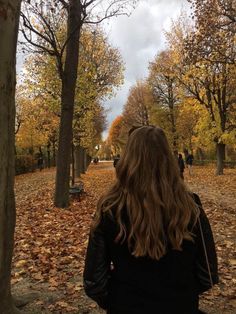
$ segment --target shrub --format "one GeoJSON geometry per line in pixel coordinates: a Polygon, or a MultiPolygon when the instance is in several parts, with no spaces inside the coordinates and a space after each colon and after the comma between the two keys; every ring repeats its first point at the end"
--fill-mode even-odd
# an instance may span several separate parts
{"type": "Polygon", "coordinates": [[[16,175],[22,174],[25,173],[34,171],[37,167],[37,162],[32,155],[18,155],[16,156],[15,165],[15,169],[16,175]]]}

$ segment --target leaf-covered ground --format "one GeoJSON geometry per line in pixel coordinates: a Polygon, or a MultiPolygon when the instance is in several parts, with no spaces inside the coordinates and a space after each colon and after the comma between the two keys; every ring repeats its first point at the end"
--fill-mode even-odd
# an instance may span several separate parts
{"type": "MultiPolygon", "coordinates": [[[[55,169],[45,170],[16,177],[16,194],[17,210],[16,241],[12,275],[13,293],[17,296],[21,297],[27,294],[30,302],[22,309],[26,313],[60,313],[95,314],[102,313],[92,301],[85,297],[82,285],[82,278],[83,264],[90,223],[99,197],[110,185],[114,177],[114,171],[111,163],[101,163],[97,165],[91,165],[87,173],[81,178],[85,186],[85,193],[80,201],[75,199],[71,200],[71,206],[67,211],[53,207],[53,193],[55,169]]],[[[225,314],[236,313],[236,293],[234,289],[236,281],[235,230],[236,224],[235,211],[236,189],[236,169],[226,169],[224,176],[215,177],[213,168],[207,167],[202,168],[196,167],[192,176],[186,172],[185,180],[192,190],[199,194],[209,218],[213,229],[218,252],[220,279],[220,283],[214,290],[214,294],[209,293],[204,295],[201,301],[201,307],[211,314],[225,314]]],[[[27,297],[23,297],[23,301],[27,301],[27,297]]]]}

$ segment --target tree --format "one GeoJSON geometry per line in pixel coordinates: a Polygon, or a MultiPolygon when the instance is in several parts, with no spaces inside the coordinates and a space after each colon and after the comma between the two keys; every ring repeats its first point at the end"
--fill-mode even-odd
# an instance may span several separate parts
{"type": "Polygon", "coordinates": [[[114,95],[115,90],[123,81],[123,72],[124,68],[120,53],[117,49],[111,46],[103,31],[99,28],[90,27],[83,30],[81,38],[81,51],[79,65],[79,78],[77,84],[75,104],[74,125],[74,135],[77,142],[88,149],[91,154],[94,150],[94,147],[98,145],[101,139],[101,134],[106,126],[105,117],[106,113],[101,105],[102,101],[114,95]]]}
{"type": "Polygon", "coordinates": [[[11,265],[14,243],[15,216],[14,179],[14,148],[15,118],[15,102],[16,60],[16,50],[20,9],[21,0],[2,0],[0,4],[0,57],[0,157],[0,220],[0,312],[3,314],[12,314],[20,312],[15,307],[12,300],[10,283],[11,273],[11,265]]]}
{"type": "Polygon", "coordinates": [[[46,2],[42,0],[25,1],[24,9],[21,15],[23,24],[22,31],[24,37],[29,44],[33,47],[35,52],[52,55],[56,60],[58,72],[61,80],[61,107],[60,122],[59,141],[57,165],[55,199],[55,205],[59,207],[67,207],[69,202],[69,184],[70,162],[70,154],[67,153],[70,149],[72,140],[72,126],[77,75],[79,56],[79,42],[82,25],[86,23],[98,23],[107,18],[127,12],[127,7],[132,7],[136,1],[116,0],[105,1],[89,0],[60,0],[56,2],[52,0],[46,2]],[[58,31],[65,22],[67,18],[67,34],[61,46],[58,36],[58,31]],[[104,11],[104,2],[106,6],[104,11]]]}
{"type": "Polygon", "coordinates": [[[21,29],[26,40],[43,53],[47,52],[51,55],[56,57],[58,69],[61,80],[61,115],[59,137],[59,142],[57,164],[56,184],[55,195],[55,205],[59,207],[67,207],[69,198],[70,153],[69,155],[72,138],[72,125],[74,105],[75,85],[76,85],[78,61],[80,32],[82,24],[82,8],[80,4],[77,0],[73,0],[67,3],[65,8],[63,4],[59,3],[59,8],[55,9],[55,2],[51,1],[46,2],[37,0],[33,2],[27,2],[24,7],[26,14],[21,14],[25,29],[21,29]],[[52,16],[57,15],[61,18],[60,10],[66,8],[67,14],[67,38],[62,48],[58,44],[58,40],[53,27],[58,26],[58,21],[52,16]],[[32,20],[36,16],[43,24],[34,26],[32,20]],[[37,36],[36,43],[30,36],[32,31],[37,36]],[[65,61],[63,62],[64,49],[66,51],[65,56],[65,61]],[[30,35],[26,34],[28,29],[30,31],[30,35]]]}
{"type": "Polygon", "coordinates": [[[236,0],[204,0],[206,1],[198,0],[187,0],[192,4],[193,14],[193,18],[197,20],[198,27],[201,27],[210,31],[211,25],[215,29],[222,29],[227,31],[231,31],[236,32],[235,26],[236,20],[236,0]],[[204,19],[204,16],[210,18],[210,20],[204,19]],[[208,22],[213,22],[213,26],[211,23],[208,22]]]}
{"type": "Polygon", "coordinates": [[[149,75],[148,82],[151,87],[153,95],[155,100],[156,106],[158,106],[162,114],[167,122],[164,127],[166,131],[170,136],[171,142],[174,150],[176,150],[178,145],[177,143],[178,137],[176,128],[177,112],[177,106],[179,102],[179,87],[178,80],[174,71],[173,55],[171,51],[166,50],[158,54],[153,62],[150,63],[149,70],[149,75]]]}
{"type": "Polygon", "coordinates": [[[149,99],[149,91],[148,87],[146,83],[141,81],[139,81],[130,89],[127,101],[123,109],[123,113],[122,114],[124,122],[127,128],[128,129],[134,126],[149,125],[149,115],[148,111],[149,99]]]}
{"type": "MultiPolygon", "coordinates": [[[[80,40],[80,54],[78,68],[78,76],[75,93],[75,108],[78,113],[79,110],[85,112],[87,107],[91,107],[91,102],[103,100],[108,97],[112,97],[116,88],[123,83],[123,75],[124,65],[119,50],[111,46],[107,37],[102,29],[96,26],[87,26],[82,29],[80,40]]],[[[24,88],[29,93],[31,98],[40,98],[42,103],[58,116],[60,116],[60,99],[61,81],[57,69],[57,65],[53,57],[43,54],[30,54],[26,59],[24,66],[25,67],[24,76],[24,88]]],[[[63,27],[60,31],[60,38],[64,36],[65,30],[63,27]]]]}
{"type": "Polygon", "coordinates": [[[109,140],[105,140],[100,143],[99,148],[98,155],[99,153],[99,158],[103,160],[110,160],[112,158],[112,154],[111,147],[108,141],[109,140]]]}
{"type": "Polygon", "coordinates": [[[192,15],[196,31],[189,35],[186,41],[186,45],[191,50],[191,57],[196,59],[203,58],[207,60],[225,63],[235,63],[236,51],[235,46],[236,24],[236,0],[188,0],[192,5],[193,12],[192,15]],[[225,55],[225,47],[228,46],[228,51],[225,55]]]}
{"type": "Polygon", "coordinates": [[[103,131],[105,131],[107,125],[106,118],[106,112],[104,108],[99,103],[95,103],[91,109],[86,111],[86,115],[83,115],[79,120],[75,119],[74,136],[75,143],[78,142],[78,144],[86,148],[90,155],[95,155],[95,148],[101,141],[101,136],[103,131]],[[81,123],[80,125],[77,123],[81,123]]]}
{"type": "MultiPolygon", "coordinates": [[[[176,122],[176,126],[179,139],[179,143],[183,145],[181,146],[182,151],[191,151],[193,154],[194,144],[196,144],[198,135],[197,131],[197,127],[204,113],[205,116],[205,110],[202,108],[194,97],[183,97],[183,99],[180,99],[180,104],[178,110],[178,117],[176,122]]],[[[199,135],[202,137],[203,134],[199,135]]]]}
{"type": "Polygon", "coordinates": [[[28,149],[33,154],[35,148],[39,148],[42,146],[46,146],[50,140],[53,134],[57,131],[58,127],[58,117],[53,114],[45,105],[43,101],[38,97],[32,99],[28,93],[28,97],[26,96],[17,99],[18,107],[18,118],[21,122],[20,127],[16,135],[16,143],[17,147],[24,149],[28,149]]]}
{"type": "Polygon", "coordinates": [[[121,153],[121,149],[124,144],[124,141],[127,139],[122,138],[122,129],[124,126],[123,116],[122,115],[118,115],[113,121],[109,129],[109,132],[107,142],[110,146],[111,147],[111,151],[113,154],[114,155],[120,154],[121,153]]]}

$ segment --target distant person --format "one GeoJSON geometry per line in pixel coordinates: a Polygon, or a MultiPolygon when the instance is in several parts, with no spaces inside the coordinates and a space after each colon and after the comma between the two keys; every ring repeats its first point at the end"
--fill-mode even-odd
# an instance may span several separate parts
{"type": "Polygon", "coordinates": [[[180,155],[179,153],[178,158],[178,162],[180,174],[181,178],[184,179],[184,172],[185,166],[184,161],[181,153],[180,155]]]}
{"type": "Polygon", "coordinates": [[[93,161],[94,164],[98,164],[99,160],[98,156],[97,158],[96,156],[93,161]]]}
{"type": "Polygon", "coordinates": [[[178,166],[168,144],[164,131],[158,127],[144,126],[134,130],[130,135],[116,171],[116,180],[114,184],[98,203],[97,211],[92,227],[87,250],[84,273],[84,284],[85,292],[103,308],[110,314],[199,314],[199,294],[210,289],[212,285],[218,282],[216,253],[213,237],[209,223],[198,196],[189,192],[179,174],[178,166]]]}
{"type": "Polygon", "coordinates": [[[186,163],[189,171],[189,175],[193,174],[192,173],[193,160],[194,160],[193,154],[188,154],[186,158],[186,163]]]}
{"type": "Polygon", "coordinates": [[[40,153],[38,155],[37,165],[38,163],[38,168],[41,172],[43,168],[43,155],[44,154],[40,153]]]}
{"type": "Polygon", "coordinates": [[[120,154],[117,154],[114,159],[113,164],[113,165],[115,168],[120,159],[120,154]]]}

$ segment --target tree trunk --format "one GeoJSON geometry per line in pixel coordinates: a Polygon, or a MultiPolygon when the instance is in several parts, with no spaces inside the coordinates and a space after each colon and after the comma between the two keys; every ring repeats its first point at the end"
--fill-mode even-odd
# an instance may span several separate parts
{"type": "Polygon", "coordinates": [[[80,163],[79,148],[80,150],[79,146],[75,146],[75,155],[74,153],[75,157],[75,175],[77,178],[80,177],[81,170],[80,163]]]}
{"type": "Polygon", "coordinates": [[[84,158],[85,150],[84,148],[80,146],[79,157],[79,162],[81,169],[80,167],[80,172],[83,174],[85,174],[86,169],[85,168],[84,158]]]}
{"type": "MultiPolygon", "coordinates": [[[[178,138],[176,130],[176,125],[174,107],[174,101],[172,96],[170,96],[171,98],[169,100],[169,112],[171,125],[172,141],[173,150],[176,150],[178,146],[177,143],[178,138]]],[[[170,95],[174,94],[173,93],[173,88],[171,84],[171,86],[170,95]]]]}
{"type": "Polygon", "coordinates": [[[79,43],[81,24],[81,8],[80,1],[76,0],[71,0],[69,8],[67,28],[67,36],[69,39],[67,44],[66,53],[65,65],[62,77],[61,113],[60,127],[59,132],[59,142],[57,160],[56,182],[55,197],[54,203],[56,207],[64,208],[69,206],[69,188],[70,166],[70,155],[72,139],[72,126],[74,107],[75,90],[77,77],[79,54],[79,43]]]}
{"type": "Polygon", "coordinates": [[[14,243],[14,234],[16,213],[15,208],[14,188],[15,160],[14,146],[15,144],[15,98],[16,68],[16,48],[19,22],[20,6],[21,0],[2,0],[0,3],[0,66],[0,157],[0,245],[0,314],[11,314],[20,312],[15,307],[11,295],[11,288],[10,284],[11,272],[11,266],[14,243]]]}
{"type": "Polygon", "coordinates": [[[55,168],[56,164],[56,142],[54,141],[52,142],[53,150],[53,165],[55,168]]]}
{"type": "Polygon", "coordinates": [[[84,164],[84,174],[87,170],[87,154],[86,149],[83,149],[84,164]]]}
{"type": "Polygon", "coordinates": [[[71,159],[72,163],[71,161],[72,173],[72,180],[71,185],[74,186],[75,182],[75,165],[74,150],[74,145],[72,142],[71,147],[71,159]]]}
{"type": "Polygon", "coordinates": [[[51,155],[50,148],[51,146],[50,141],[47,146],[47,167],[50,168],[51,166],[51,155]]]}
{"type": "Polygon", "coordinates": [[[217,175],[223,175],[224,164],[225,154],[225,144],[221,143],[217,143],[216,146],[217,163],[216,174],[217,175]]]}
{"type": "Polygon", "coordinates": [[[90,164],[92,159],[90,155],[88,153],[87,156],[87,170],[90,164]]]}
{"type": "Polygon", "coordinates": [[[205,157],[203,151],[200,147],[197,147],[196,154],[196,158],[197,158],[201,161],[203,161],[205,157]]]}

